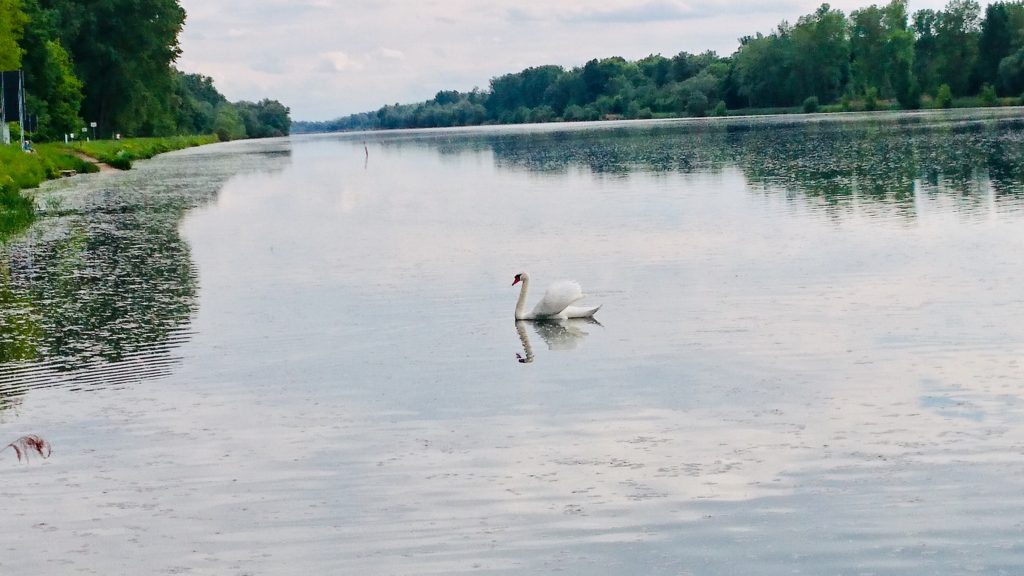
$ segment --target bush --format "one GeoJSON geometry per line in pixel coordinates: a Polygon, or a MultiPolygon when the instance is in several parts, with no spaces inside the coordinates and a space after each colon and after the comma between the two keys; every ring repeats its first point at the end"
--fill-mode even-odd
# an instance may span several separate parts
{"type": "Polygon", "coordinates": [[[810,96],[803,101],[802,108],[804,113],[814,113],[818,111],[819,105],[819,99],[815,96],[810,96]]]}
{"type": "Polygon", "coordinates": [[[876,88],[871,87],[866,90],[865,94],[864,103],[864,109],[867,111],[874,111],[878,109],[878,93],[876,88]]]}
{"type": "Polygon", "coordinates": [[[988,84],[984,84],[981,90],[980,97],[983,106],[987,107],[998,106],[998,99],[994,87],[988,84]]]}
{"type": "Polygon", "coordinates": [[[719,101],[714,109],[713,114],[720,117],[726,116],[728,112],[726,103],[723,101],[719,101]]]}
{"type": "Polygon", "coordinates": [[[131,160],[126,156],[116,156],[105,161],[105,163],[115,168],[122,170],[130,170],[132,166],[131,160]]]}
{"type": "Polygon", "coordinates": [[[938,89],[934,99],[935,106],[939,108],[951,108],[952,106],[953,99],[950,86],[947,84],[942,84],[938,89]]]}
{"type": "Polygon", "coordinates": [[[703,94],[698,92],[690,95],[686,108],[687,112],[690,116],[704,116],[709,106],[708,98],[703,94]]]}
{"type": "Polygon", "coordinates": [[[1000,62],[998,66],[998,82],[1000,86],[1000,91],[1005,94],[1009,94],[1018,93],[1024,89],[1024,47],[1015,53],[1004,58],[1000,62]]]}
{"type": "Polygon", "coordinates": [[[580,105],[572,104],[566,108],[563,114],[563,119],[570,122],[586,120],[586,112],[580,105]]]}
{"type": "Polygon", "coordinates": [[[921,90],[916,80],[913,80],[908,88],[897,95],[897,99],[903,109],[908,110],[916,110],[921,108],[922,102],[922,97],[921,90]]]}
{"type": "Polygon", "coordinates": [[[9,236],[27,227],[35,219],[34,206],[32,200],[21,194],[20,189],[9,176],[0,176],[0,202],[0,243],[9,236]]]}

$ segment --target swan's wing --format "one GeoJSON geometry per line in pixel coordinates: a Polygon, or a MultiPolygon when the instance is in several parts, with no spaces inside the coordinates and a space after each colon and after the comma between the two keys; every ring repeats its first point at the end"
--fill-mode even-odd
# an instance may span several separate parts
{"type": "Polygon", "coordinates": [[[549,286],[543,297],[535,306],[532,313],[534,317],[541,318],[560,314],[563,310],[584,297],[580,285],[574,281],[563,280],[555,283],[549,286]]]}

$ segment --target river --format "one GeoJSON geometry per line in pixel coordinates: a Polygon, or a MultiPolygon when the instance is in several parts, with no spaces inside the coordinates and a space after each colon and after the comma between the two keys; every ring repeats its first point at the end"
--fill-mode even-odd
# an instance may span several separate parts
{"type": "Polygon", "coordinates": [[[0,441],[37,433],[52,443],[53,455],[20,463],[11,449],[0,453],[0,574],[512,574],[647,575],[1014,573],[1024,562],[1024,114],[1017,110],[658,121],[386,132],[225,143],[163,155],[125,172],[80,176],[45,184],[39,202],[49,215],[0,251],[0,441]],[[515,323],[513,276],[526,270],[532,278],[528,307],[557,279],[577,279],[598,311],[595,322],[515,323]]]}

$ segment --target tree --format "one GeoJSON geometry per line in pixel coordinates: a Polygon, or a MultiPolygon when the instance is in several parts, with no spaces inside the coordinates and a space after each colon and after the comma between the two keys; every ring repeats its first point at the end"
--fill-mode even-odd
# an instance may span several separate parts
{"type": "Polygon", "coordinates": [[[792,31],[792,68],[790,72],[787,103],[791,105],[801,101],[808,96],[816,96],[822,101],[831,102],[837,98],[848,79],[850,54],[847,22],[843,12],[831,9],[828,3],[821,5],[814,14],[801,17],[792,31]]]}
{"type": "Polygon", "coordinates": [[[886,60],[888,64],[888,74],[891,87],[896,98],[904,108],[911,109],[919,108],[921,94],[919,85],[913,74],[913,69],[915,53],[915,39],[914,34],[908,24],[907,0],[893,0],[886,8],[885,22],[889,32],[886,42],[886,60]]]}
{"type": "Polygon", "coordinates": [[[637,62],[642,73],[655,87],[659,88],[665,85],[669,81],[672,68],[672,61],[658,54],[659,55],[651,55],[637,62]]]}
{"type": "Polygon", "coordinates": [[[28,19],[22,9],[20,0],[0,0],[0,71],[17,70],[21,68],[23,51],[20,44],[24,34],[24,29],[28,19]]]}
{"type": "Polygon", "coordinates": [[[851,37],[853,84],[854,92],[862,94],[869,88],[874,87],[883,98],[896,97],[906,107],[916,107],[916,86],[913,79],[914,35],[908,27],[907,0],[894,0],[882,9],[875,5],[851,13],[852,30],[851,37]]]}
{"type": "Polygon", "coordinates": [[[939,74],[943,82],[948,84],[954,96],[964,96],[975,88],[971,83],[972,75],[978,55],[978,42],[980,34],[980,6],[975,0],[950,0],[939,19],[936,31],[939,65],[939,74]]]}
{"type": "Polygon", "coordinates": [[[245,128],[247,136],[251,138],[259,138],[285,136],[290,133],[291,123],[289,116],[289,109],[276,100],[265,99],[256,103],[243,101],[235,104],[245,128]]]}
{"type": "Polygon", "coordinates": [[[214,132],[221,141],[226,141],[245,138],[247,134],[245,125],[240,115],[236,106],[226,104],[217,108],[214,123],[214,132]]]}
{"type": "Polygon", "coordinates": [[[185,13],[176,0],[41,0],[42,6],[55,8],[60,16],[59,27],[62,44],[70,50],[78,75],[84,82],[85,98],[82,111],[86,120],[98,122],[101,133],[121,132],[140,135],[174,133],[176,124],[173,111],[174,74],[171,65],[180,54],[178,36],[184,23],[185,13]]]}
{"type": "Polygon", "coordinates": [[[1021,94],[1024,90],[1024,48],[1001,60],[998,69],[998,85],[1003,93],[1012,94],[1021,94]]]}
{"type": "Polygon", "coordinates": [[[74,75],[72,63],[68,54],[56,40],[48,40],[41,52],[43,67],[39,72],[29,75],[26,69],[26,83],[32,90],[26,94],[27,105],[30,111],[37,119],[34,138],[44,140],[60,140],[64,134],[75,132],[84,125],[79,115],[82,99],[82,82],[74,75]]]}
{"type": "Polygon", "coordinates": [[[183,133],[190,133],[207,134],[215,132],[215,125],[219,108],[227,104],[226,98],[215,88],[212,78],[197,74],[186,74],[175,70],[175,86],[174,93],[177,131],[183,133]]]}
{"type": "Polygon", "coordinates": [[[978,43],[978,58],[975,73],[975,83],[982,83],[995,84],[998,80],[1000,62],[1015,50],[1016,38],[1023,30],[1015,30],[1011,21],[1011,7],[1004,2],[997,2],[987,6],[984,19],[981,25],[981,32],[978,43]]]}
{"type": "Polygon", "coordinates": [[[791,55],[788,24],[783,23],[775,33],[765,36],[759,33],[754,37],[746,37],[742,39],[740,48],[733,56],[737,93],[745,102],[745,106],[782,106],[790,103],[792,97],[787,93],[786,80],[790,66],[791,55]]]}
{"type": "Polygon", "coordinates": [[[930,94],[934,94],[940,82],[940,65],[938,31],[940,16],[938,12],[929,9],[915,12],[913,18],[913,31],[915,35],[913,68],[914,75],[921,90],[930,94]]]}

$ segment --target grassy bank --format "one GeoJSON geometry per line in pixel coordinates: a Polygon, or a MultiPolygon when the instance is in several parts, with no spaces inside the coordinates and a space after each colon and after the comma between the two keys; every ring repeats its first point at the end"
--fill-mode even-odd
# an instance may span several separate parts
{"type": "Polygon", "coordinates": [[[13,234],[27,227],[35,218],[34,204],[31,198],[23,194],[22,190],[36,187],[45,180],[59,177],[62,170],[74,170],[78,172],[94,172],[98,170],[95,166],[76,157],[62,146],[52,145],[39,146],[34,153],[26,154],[16,144],[11,146],[0,145],[0,242],[4,241],[13,234]]]}
{"type": "Polygon", "coordinates": [[[130,169],[132,161],[148,159],[158,154],[176,150],[218,142],[219,138],[215,135],[204,135],[200,136],[182,136],[158,138],[137,138],[118,140],[105,140],[74,143],[73,148],[116,168],[123,169],[130,169]]]}
{"type": "Polygon", "coordinates": [[[60,177],[62,170],[73,170],[79,173],[95,172],[99,169],[93,164],[75,155],[79,152],[120,169],[129,169],[133,160],[147,159],[161,153],[215,142],[219,139],[214,135],[202,136],[184,136],[161,138],[142,138],[107,141],[79,142],[72,145],[53,143],[36,145],[32,154],[26,154],[16,145],[0,147],[0,243],[27,227],[35,218],[34,200],[22,192],[26,189],[35,188],[43,181],[60,177]]]}

